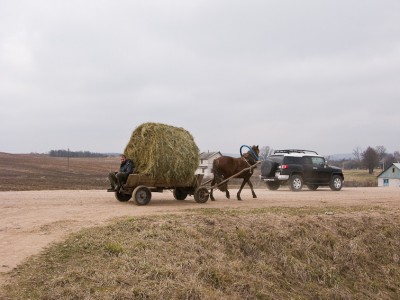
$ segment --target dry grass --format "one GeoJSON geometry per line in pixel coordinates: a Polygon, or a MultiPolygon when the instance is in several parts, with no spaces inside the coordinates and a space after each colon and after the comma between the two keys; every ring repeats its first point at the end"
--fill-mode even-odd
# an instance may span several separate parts
{"type": "Polygon", "coordinates": [[[293,209],[289,208],[279,208],[248,210],[230,210],[206,209],[191,211],[181,215],[154,216],[121,220],[109,226],[84,230],[69,237],[65,242],[54,245],[37,257],[31,259],[12,273],[12,281],[3,292],[3,299],[398,299],[400,295],[400,219],[398,215],[382,209],[332,207],[333,216],[318,208],[293,209]]]}
{"type": "Polygon", "coordinates": [[[375,170],[373,174],[369,174],[367,170],[345,170],[343,171],[345,179],[344,185],[348,187],[372,187],[377,186],[378,182],[377,177],[380,174],[381,170],[375,170]]]}

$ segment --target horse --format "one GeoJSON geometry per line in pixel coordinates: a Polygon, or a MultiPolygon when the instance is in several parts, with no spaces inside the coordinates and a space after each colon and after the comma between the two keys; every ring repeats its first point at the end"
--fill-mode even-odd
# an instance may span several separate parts
{"type": "MultiPolygon", "coordinates": [[[[213,179],[211,183],[211,187],[233,176],[236,178],[243,178],[243,180],[239,190],[237,194],[237,199],[241,201],[240,193],[247,182],[252,192],[253,198],[257,198],[257,197],[253,189],[253,186],[250,179],[253,173],[253,168],[243,171],[245,169],[255,165],[257,163],[259,151],[259,147],[253,145],[249,151],[238,158],[234,158],[229,156],[222,156],[218,158],[213,161],[213,171],[214,175],[213,179]],[[235,176],[233,175],[238,174],[235,176]]],[[[228,189],[228,181],[217,188],[223,192],[226,191],[226,197],[230,200],[230,195],[228,189]]],[[[210,200],[215,201],[213,194],[213,188],[211,188],[210,195],[210,200]]]]}

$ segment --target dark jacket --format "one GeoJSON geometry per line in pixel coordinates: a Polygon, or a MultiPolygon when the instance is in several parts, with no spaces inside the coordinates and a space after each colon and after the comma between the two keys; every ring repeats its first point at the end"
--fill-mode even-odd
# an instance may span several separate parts
{"type": "Polygon", "coordinates": [[[120,169],[119,171],[124,173],[131,174],[134,172],[134,168],[135,168],[133,163],[130,159],[126,159],[128,160],[124,160],[126,161],[120,165],[120,169]]]}

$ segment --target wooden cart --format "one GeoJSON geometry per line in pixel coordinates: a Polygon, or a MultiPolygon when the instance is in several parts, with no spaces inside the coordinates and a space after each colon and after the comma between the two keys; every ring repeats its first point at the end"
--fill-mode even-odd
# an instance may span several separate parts
{"type": "Polygon", "coordinates": [[[207,202],[209,198],[209,193],[207,188],[201,186],[202,181],[204,174],[196,174],[192,179],[187,182],[164,182],[155,180],[152,176],[143,174],[130,174],[127,181],[115,194],[116,199],[122,202],[129,201],[132,197],[137,205],[146,205],[151,201],[151,192],[162,192],[165,190],[173,190],[173,195],[176,200],[185,200],[188,195],[193,195],[196,202],[201,203],[207,202]]]}

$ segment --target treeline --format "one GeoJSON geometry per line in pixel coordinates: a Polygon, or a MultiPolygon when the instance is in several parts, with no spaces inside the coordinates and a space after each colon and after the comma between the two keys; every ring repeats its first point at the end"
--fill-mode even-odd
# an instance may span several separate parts
{"type": "Polygon", "coordinates": [[[392,153],[388,153],[385,147],[381,146],[371,147],[369,146],[364,150],[359,147],[353,148],[353,159],[345,159],[335,162],[339,162],[343,168],[348,169],[355,169],[364,168],[368,169],[369,173],[372,174],[375,168],[379,168],[383,170],[389,167],[394,163],[400,162],[400,152],[396,151],[392,153]]]}
{"type": "Polygon", "coordinates": [[[88,151],[73,151],[67,150],[61,149],[63,150],[53,150],[49,151],[49,156],[54,157],[105,157],[109,156],[108,154],[92,152],[88,151]]]}

